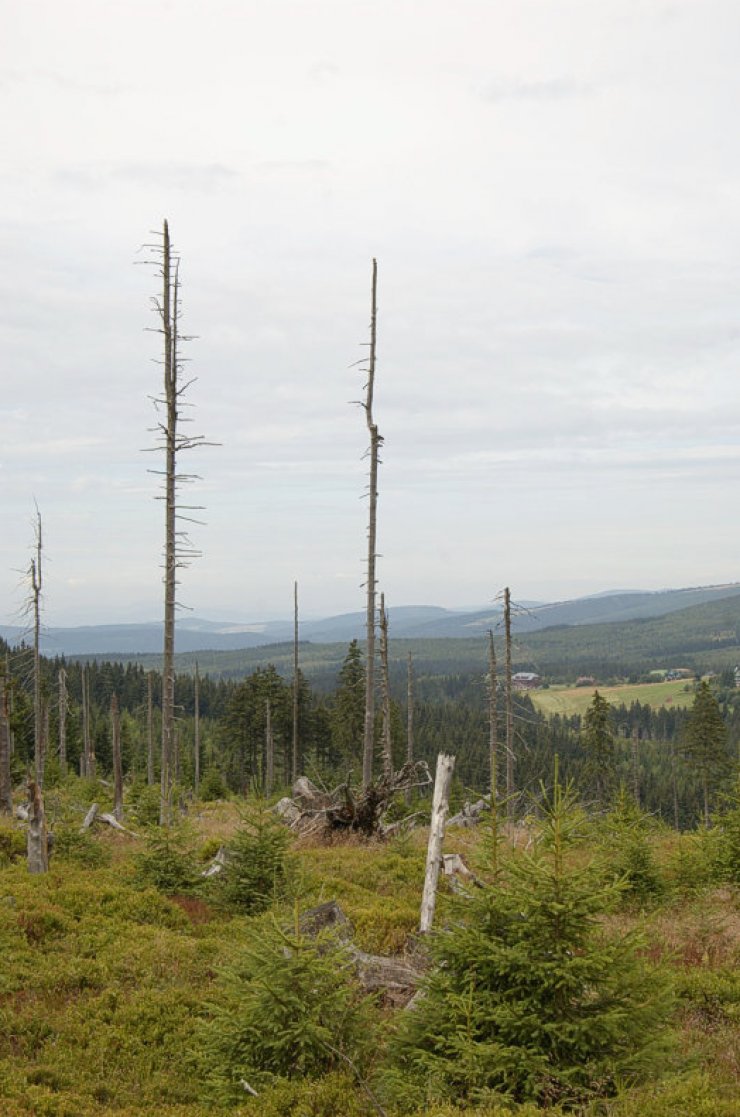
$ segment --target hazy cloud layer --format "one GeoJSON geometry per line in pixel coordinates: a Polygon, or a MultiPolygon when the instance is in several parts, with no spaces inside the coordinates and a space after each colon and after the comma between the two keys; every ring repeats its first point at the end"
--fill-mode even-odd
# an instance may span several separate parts
{"type": "Polygon", "coordinates": [[[519,598],[568,596],[612,586],[655,587],[737,579],[740,529],[731,509],[740,477],[740,146],[734,121],[740,94],[740,11],[732,0],[502,0],[425,1],[304,0],[117,3],[31,1],[6,7],[0,54],[0,352],[1,620],[11,621],[21,599],[16,570],[28,561],[34,496],[47,524],[49,623],[158,616],[162,515],[148,453],[159,372],[151,269],[135,265],[165,215],[182,256],[183,291],[197,429],[220,444],[194,459],[207,526],[195,532],[205,556],[183,578],[182,598],[198,612],[253,618],[288,614],[294,577],[307,613],[341,612],[361,606],[366,485],[361,370],[352,365],[366,352],[371,257],[381,265],[377,419],[385,439],[379,530],[383,589],[395,603],[479,604],[508,582],[519,598]]]}

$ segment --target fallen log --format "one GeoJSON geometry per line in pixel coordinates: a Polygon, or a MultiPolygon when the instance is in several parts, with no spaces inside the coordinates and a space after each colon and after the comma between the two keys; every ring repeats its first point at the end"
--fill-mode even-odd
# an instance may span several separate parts
{"type": "Polygon", "coordinates": [[[86,831],[92,824],[98,812],[98,804],[93,802],[86,814],[83,822],[80,828],[80,832],[86,831]]]}
{"type": "Polygon", "coordinates": [[[490,801],[488,797],[484,797],[473,803],[466,801],[460,811],[455,815],[448,819],[447,826],[471,827],[477,825],[481,821],[481,817],[484,812],[490,810],[490,801]]]}

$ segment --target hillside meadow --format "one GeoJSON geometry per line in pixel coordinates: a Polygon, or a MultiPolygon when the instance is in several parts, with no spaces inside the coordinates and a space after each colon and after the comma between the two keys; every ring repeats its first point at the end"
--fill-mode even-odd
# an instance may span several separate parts
{"type": "Polygon", "coordinates": [[[591,702],[595,689],[613,706],[629,706],[637,702],[655,709],[662,707],[690,707],[695,697],[693,683],[684,679],[673,681],[609,686],[553,687],[528,692],[536,708],[547,716],[558,714],[562,716],[583,715],[591,702]]]}
{"type": "MultiPolygon", "coordinates": [[[[284,884],[262,912],[227,904],[217,885],[200,875],[221,844],[232,842],[254,807],[241,800],[191,805],[185,825],[165,834],[144,822],[145,807],[127,803],[128,835],[102,828],[80,835],[80,817],[94,789],[72,778],[47,798],[58,846],[47,876],[29,877],[23,855],[23,835],[16,824],[0,823],[0,1112],[6,1117],[197,1117],[220,1112],[247,1117],[360,1117],[401,1113],[381,1084],[388,1044],[406,1010],[379,998],[362,1006],[366,1042],[362,1065],[338,1058],[323,1074],[281,1074],[260,1082],[259,1097],[223,1098],[209,1058],[213,1024],[234,1008],[229,986],[247,954],[281,934],[288,943],[300,911],[335,898],[351,922],[355,945],[364,951],[406,958],[424,951],[417,935],[427,832],[422,828],[391,840],[290,840],[284,884]]],[[[640,953],[647,968],[670,986],[673,999],[668,1042],[659,1068],[642,1084],[621,1083],[610,1096],[569,1109],[591,1117],[733,1117],[740,1083],[740,909],[736,887],[711,870],[718,847],[704,836],[674,834],[650,823],[635,847],[599,837],[601,823],[590,827],[569,855],[575,869],[599,855],[607,875],[629,874],[630,885],[600,924],[607,941],[619,942],[635,930],[643,936],[640,953]]],[[[565,1110],[488,1096],[476,1104],[420,1102],[402,1112],[419,1117],[533,1117],[565,1110]]],[[[482,882],[492,879],[489,831],[449,829],[444,851],[461,853],[482,882]]],[[[506,835],[499,856],[514,866],[526,857],[538,824],[532,818],[506,835]]],[[[436,919],[439,928],[464,919],[464,904],[441,882],[436,919]]],[[[277,958],[289,958],[293,947],[283,946],[277,958]]]]}

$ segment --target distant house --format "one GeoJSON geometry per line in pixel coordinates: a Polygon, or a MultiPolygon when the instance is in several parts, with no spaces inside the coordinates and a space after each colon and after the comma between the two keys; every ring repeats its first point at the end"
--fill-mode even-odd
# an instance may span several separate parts
{"type": "Polygon", "coordinates": [[[541,678],[538,674],[530,672],[518,672],[512,675],[512,685],[514,689],[520,690],[535,689],[541,684],[541,678]]]}

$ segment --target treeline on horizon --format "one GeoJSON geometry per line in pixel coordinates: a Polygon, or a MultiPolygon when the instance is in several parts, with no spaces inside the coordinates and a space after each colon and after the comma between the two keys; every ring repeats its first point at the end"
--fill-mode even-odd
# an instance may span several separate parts
{"type": "MultiPolygon", "coordinates": [[[[269,701],[276,762],[276,788],[289,786],[293,693],[285,662],[256,664],[245,679],[200,675],[199,689],[201,797],[220,797],[228,792],[258,794],[265,792],[265,710],[269,701]]],[[[57,683],[60,667],[65,669],[68,700],[65,734],[69,770],[78,772],[83,743],[82,712],[82,672],[86,672],[90,706],[90,725],[98,775],[111,773],[111,699],[115,696],[120,710],[123,765],[129,781],[146,782],[149,742],[148,689],[152,690],[154,781],[159,778],[159,738],[161,731],[161,674],[139,663],[66,661],[42,659],[43,688],[48,711],[47,786],[61,778],[55,745],[59,737],[57,683]]],[[[652,707],[636,702],[610,709],[610,726],[615,742],[615,780],[629,788],[646,811],[682,828],[693,828],[701,816],[701,785],[682,747],[689,710],[652,707]],[[637,768],[632,737],[639,739],[637,768]]],[[[430,663],[415,657],[414,753],[432,766],[440,750],[458,756],[452,809],[487,792],[489,784],[489,730],[485,668],[444,673],[439,662],[430,663]]],[[[299,673],[298,720],[300,771],[331,786],[350,776],[359,781],[364,710],[364,661],[361,643],[352,641],[338,670],[324,665],[316,678],[299,673]]],[[[543,785],[550,788],[556,754],[563,779],[572,780],[587,804],[590,793],[587,758],[581,740],[582,717],[541,714],[526,693],[514,693],[516,811],[521,816],[535,807],[543,785]]],[[[0,664],[9,675],[14,777],[20,783],[33,758],[33,703],[28,649],[10,649],[0,641],[0,664]]],[[[183,671],[176,676],[177,737],[176,780],[181,796],[192,794],[194,775],[194,676],[183,671]]],[[[407,743],[406,666],[396,662],[391,669],[393,750],[398,767],[404,762],[407,743]]],[[[731,670],[717,678],[717,695],[728,732],[727,757],[736,756],[740,734],[740,707],[731,670]]],[[[499,724],[504,725],[504,696],[499,686],[499,724]]]]}

